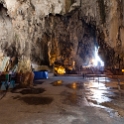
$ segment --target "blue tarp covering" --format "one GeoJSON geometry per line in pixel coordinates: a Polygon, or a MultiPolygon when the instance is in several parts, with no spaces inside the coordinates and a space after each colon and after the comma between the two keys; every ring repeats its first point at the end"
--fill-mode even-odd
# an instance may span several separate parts
{"type": "Polygon", "coordinates": [[[34,80],[43,79],[48,79],[48,72],[46,71],[34,71],[34,80]]]}

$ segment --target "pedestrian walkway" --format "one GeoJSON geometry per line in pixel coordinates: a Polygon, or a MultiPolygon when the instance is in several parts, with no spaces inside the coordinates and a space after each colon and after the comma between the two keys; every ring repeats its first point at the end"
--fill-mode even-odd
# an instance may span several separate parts
{"type": "Polygon", "coordinates": [[[124,104],[123,99],[123,92],[119,93],[117,86],[117,81],[115,80],[109,80],[109,78],[107,78],[105,83],[102,77],[99,79],[99,83],[97,78],[94,78],[94,80],[90,79],[83,79],[83,77],[75,76],[54,76],[50,75],[49,79],[39,80],[36,81],[34,87],[32,88],[15,89],[13,92],[7,92],[5,96],[0,100],[0,113],[1,115],[0,120],[0,124],[124,124],[123,111],[124,104]],[[58,81],[58,85],[53,82],[58,81]]]}

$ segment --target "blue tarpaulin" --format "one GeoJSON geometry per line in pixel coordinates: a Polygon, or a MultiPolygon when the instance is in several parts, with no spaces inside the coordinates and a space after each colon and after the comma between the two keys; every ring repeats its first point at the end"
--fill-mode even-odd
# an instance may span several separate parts
{"type": "Polygon", "coordinates": [[[34,80],[43,79],[48,79],[48,72],[46,71],[34,71],[34,80]]]}

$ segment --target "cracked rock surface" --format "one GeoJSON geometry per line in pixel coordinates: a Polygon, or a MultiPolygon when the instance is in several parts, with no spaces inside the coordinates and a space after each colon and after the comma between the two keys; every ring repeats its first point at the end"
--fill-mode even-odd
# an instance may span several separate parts
{"type": "Polygon", "coordinates": [[[1,28],[0,35],[0,50],[4,55],[11,56],[17,56],[20,61],[27,60],[39,64],[53,65],[55,62],[59,62],[65,65],[72,65],[72,61],[76,61],[76,67],[82,64],[86,64],[93,55],[95,46],[100,46],[100,55],[103,60],[107,66],[111,66],[116,65],[119,57],[120,64],[123,68],[123,63],[124,53],[123,49],[124,45],[123,41],[124,39],[123,32],[124,34],[124,4],[123,0],[96,0],[92,1],[86,0],[28,0],[0,0],[0,24],[1,28]]]}

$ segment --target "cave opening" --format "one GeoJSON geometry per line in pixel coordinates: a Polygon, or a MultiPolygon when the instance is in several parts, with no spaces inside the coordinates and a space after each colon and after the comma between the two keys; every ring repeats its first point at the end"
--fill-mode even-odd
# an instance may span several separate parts
{"type": "Polygon", "coordinates": [[[78,43],[78,51],[77,53],[78,59],[76,59],[76,69],[78,73],[82,72],[83,69],[83,72],[88,73],[103,73],[104,71],[106,61],[105,63],[105,57],[104,53],[101,48],[102,48],[101,44],[99,44],[99,41],[96,26],[91,24],[87,24],[83,19],[83,26],[84,30],[83,37],[78,43]]]}
{"type": "Polygon", "coordinates": [[[49,62],[51,62],[52,60],[54,66],[55,72],[62,74],[65,73],[77,73],[78,69],[79,71],[81,67],[85,67],[85,68],[89,67],[93,67],[95,68],[99,67],[103,69],[105,65],[105,56],[103,50],[101,50],[102,46],[102,44],[100,44],[99,38],[97,32],[96,25],[90,24],[91,23],[86,23],[84,20],[79,18],[78,11],[74,11],[72,14],[64,15],[65,16],[59,15],[52,15],[52,14],[47,18],[46,19],[46,27],[47,31],[46,34],[48,34],[50,36],[48,40],[49,42],[50,40],[51,47],[52,48],[48,47],[49,53],[49,62]],[[52,24],[52,27],[49,26],[52,24]]]}

